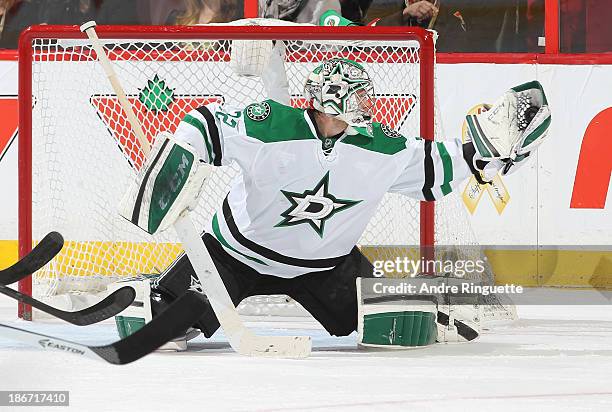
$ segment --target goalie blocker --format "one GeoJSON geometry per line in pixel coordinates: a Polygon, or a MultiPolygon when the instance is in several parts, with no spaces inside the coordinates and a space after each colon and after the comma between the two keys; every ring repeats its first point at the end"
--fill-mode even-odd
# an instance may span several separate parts
{"type": "Polygon", "coordinates": [[[197,203],[198,198],[205,180],[211,172],[211,166],[203,162],[188,144],[176,141],[169,133],[161,133],[156,136],[155,142],[147,159],[133,183],[124,196],[119,206],[120,215],[142,229],[151,234],[164,230],[171,226],[182,212],[186,210],[193,210],[197,203]]]}

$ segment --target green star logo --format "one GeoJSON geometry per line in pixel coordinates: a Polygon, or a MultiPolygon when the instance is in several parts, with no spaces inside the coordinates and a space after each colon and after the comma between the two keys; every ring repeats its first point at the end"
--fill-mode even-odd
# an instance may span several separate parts
{"type": "Polygon", "coordinates": [[[324,94],[323,106],[333,106],[338,113],[344,113],[346,109],[349,98],[355,93],[361,90],[366,90],[371,83],[369,79],[363,77],[363,67],[349,60],[343,59],[338,59],[323,63],[323,69],[324,77],[331,80],[337,77],[349,85],[349,90],[343,90],[338,84],[332,84],[328,86],[324,94]]]}
{"type": "Polygon", "coordinates": [[[361,200],[353,200],[339,199],[329,193],[329,173],[328,171],[312,190],[306,190],[302,193],[297,193],[281,190],[283,194],[292,205],[280,215],[285,219],[274,226],[279,227],[293,226],[300,224],[309,224],[321,238],[323,236],[325,224],[334,214],[347,209],[361,202],[361,200]]]}

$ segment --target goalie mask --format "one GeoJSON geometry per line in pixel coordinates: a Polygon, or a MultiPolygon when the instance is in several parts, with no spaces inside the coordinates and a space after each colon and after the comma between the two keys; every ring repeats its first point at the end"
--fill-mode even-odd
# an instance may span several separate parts
{"type": "Polygon", "coordinates": [[[352,126],[370,128],[374,106],[372,81],[362,65],[350,60],[341,58],[333,58],[320,65],[308,76],[305,86],[305,94],[312,102],[314,109],[340,119],[352,126]]]}

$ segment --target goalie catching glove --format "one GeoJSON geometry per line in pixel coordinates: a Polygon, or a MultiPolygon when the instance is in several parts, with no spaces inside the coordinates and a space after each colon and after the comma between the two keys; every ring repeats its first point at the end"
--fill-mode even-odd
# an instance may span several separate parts
{"type": "Polygon", "coordinates": [[[493,178],[499,170],[503,176],[511,172],[540,145],[546,136],[551,122],[551,114],[545,94],[541,84],[537,81],[532,81],[512,88],[508,91],[493,105],[480,105],[470,111],[466,117],[464,125],[465,134],[464,138],[465,142],[471,142],[473,147],[473,155],[470,166],[477,178],[482,177],[481,183],[485,183],[493,178]]]}
{"type": "Polygon", "coordinates": [[[152,235],[171,226],[183,211],[195,208],[200,193],[204,182],[211,171],[211,166],[201,161],[193,148],[185,143],[176,141],[170,134],[160,133],[157,137],[149,155],[145,163],[120,203],[119,210],[120,215],[152,235]]]}

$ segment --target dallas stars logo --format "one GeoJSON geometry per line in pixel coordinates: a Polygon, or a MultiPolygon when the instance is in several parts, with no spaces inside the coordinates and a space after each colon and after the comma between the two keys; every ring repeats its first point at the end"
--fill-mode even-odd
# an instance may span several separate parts
{"type": "Polygon", "coordinates": [[[270,105],[266,101],[261,103],[255,103],[248,106],[246,110],[246,115],[251,119],[255,121],[262,121],[266,119],[270,115],[271,111],[270,105]]]}
{"type": "Polygon", "coordinates": [[[335,106],[336,110],[340,113],[344,112],[349,98],[349,91],[355,93],[361,90],[367,90],[371,82],[364,73],[361,66],[347,60],[341,59],[336,59],[338,60],[325,62],[322,69],[324,77],[333,79],[335,75],[339,75],[345,82],[349,84],[349,90],[345,90],[336,85],[330,85],[323,93],[323,105],[326,106],[330,105],[335,106]]]}
{"type": "Polygon", "coordinates": [[[328,189],[329,183],[329,171],[318,183],[313,190],[306,190],[302,193],[297,193],[281,190],[282,194],[291,202],[291,207],[280,214],[285,218],[275,226],[277,227],[283,227],[301,224],[309,224],[321,238],[323,235],[325,224],[332,216],[341,211],[349,208],[361,202],[361,200],[356,201],[352,200],[338,199],[329,193],[328,189]]]}

